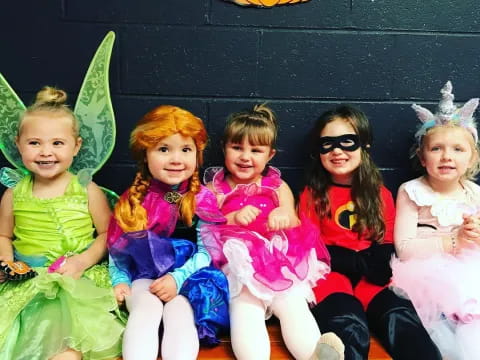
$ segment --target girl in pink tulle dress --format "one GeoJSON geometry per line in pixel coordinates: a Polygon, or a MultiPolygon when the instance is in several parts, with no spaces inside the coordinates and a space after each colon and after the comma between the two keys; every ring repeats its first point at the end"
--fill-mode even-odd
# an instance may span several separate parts
{"type": "Polygon", "coordinates": [[[478,359],[480,355],[480,259],[480,225],[479,221],[480,199],[480,187],[470,180],[479,170],[478,138],[477,130],[472,116],[478,104],[478,99],[472,99],[459,109],[454,104],[449,81],[442,90],[443,97],[436,115],[417,105],[412,106],[423,123],[416,135],[419,146],[416,154],[425,170],[425,175],[402,184],[397,194],[397,212],[394,236],[398,258],[392,261],[393,276],[392,281],[394,291],[409,298],[414,305],[425,327],[445,359],[458,360],[478,359]]]}
{"type": "Polygon", "coordinates": [[[342,359],[343,351],[341,341],[332,333],[322,336],[308,307],[308,303],[314,300],[312,286],[329,271],[329,256],[317,230],[306,221],[301,224],[295,212],[293,195],[287,184],[281,179],[279,170],[266,164],[275,154],[276,123],[272,110],[260,104],[251,111],[232,115],[228,121],[223,140],[225,159],[225,168],[209,168],[204,175],[207,185],[215,194],[222,212],[227,219],[227,225],[213,225],[203,228],[205,245],[212,257],[214,264],[224,271],[229,281],[231,334],[233,350],[237,359],[269,359],[270,347],[265,321],[272,313],[280,319],[282,335],[289,350],[296,359],[310,359],[319,341],[317,352],[325,359],[342,359]]]}

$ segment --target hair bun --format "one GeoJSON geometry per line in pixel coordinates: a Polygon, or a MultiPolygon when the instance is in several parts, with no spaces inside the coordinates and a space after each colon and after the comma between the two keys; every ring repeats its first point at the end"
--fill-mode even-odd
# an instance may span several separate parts
{"type": "Polygon", "coordinates": [[[255,105],[253,109],[253,113],[259,115],[263,118],[273,123],[274,124],[276,124],[276,117],[274,113],[265,103],[261,104],[259,104],[255,105]]]}
{"type": "Polygon", "coordinates": [[[36,95],[34,106],[39,106],[45,105],[49,106],[61,106],[65,104],[67,99],[67,95],[65,91],[54,87],[46,86],[40,90],[36,95]]]}

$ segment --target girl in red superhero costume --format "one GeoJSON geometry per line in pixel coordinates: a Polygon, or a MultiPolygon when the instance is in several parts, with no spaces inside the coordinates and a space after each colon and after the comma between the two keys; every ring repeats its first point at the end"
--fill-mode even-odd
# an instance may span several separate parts
{"type": "Polygon", "coordinates": [[[372,140],[370,125],[364,113],[350,106],[342,106],[321,115],[311,132],[311,161],[307,174],[306,186],[301,194],[299,208],[301,218],[305,216],[317,224],[331,256],[331,271],[325,279],[319,280],[314,290],[317,304],[312,310],[322,332],[334,331],[345,342],[345,359],[368,359],[370,332],[374,334],[394,359],[441,359],[438,350],[429,337],[410,302],[397,296],[388,287],[391,275],[390,260],[394,252],[393,239],[393,230],[395,211],[392,195],[383,185],[381,176],[369,153],[372,140]]]}

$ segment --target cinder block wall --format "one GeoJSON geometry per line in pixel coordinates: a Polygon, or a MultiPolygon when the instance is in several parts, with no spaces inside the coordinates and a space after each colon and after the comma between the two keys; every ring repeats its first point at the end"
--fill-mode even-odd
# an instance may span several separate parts
{"type": "Polygon", "coordinates": [[[461,101],[480,95],[480,8],[476,0],[449,1],[445,0],[313,0],[303,4],[266,9],[244,8],[219,0],[132,0],[32,1],[4,1],[0,7],[0,70],[26,103],[30,103],[35,92],[44,85],[56,85],[69,91],[73,104],[92,55],[107,30],[115,30],[117,37],[111,64],[111,86],[118,130],[116,148],[107,164],[95,177],[97,182],[120,193],[131,183],[135,168],[128,151],[128,136],[136,121],[154,106],[167,103],[182,106],[204,119],[211,137],[211,143],[207,153],[207,165],[219,165],[222,159],[218,141],[227,114],[267,100],[279,116],[281,129],[278,154],[273,161],[296,192],[300,187],[305,156],[305,135],[320,113],[340,103],[347,102],[358,106],[368,114],[373,124],[375,140],[372,152],[385,177],[387,185],[395,192],[399,184],[411,176],[408,154],[417,121],[409,105],[414,102],[433,107],[437,102],[441,86],[449,79],[453,81],[456,100],[461,101]]]}

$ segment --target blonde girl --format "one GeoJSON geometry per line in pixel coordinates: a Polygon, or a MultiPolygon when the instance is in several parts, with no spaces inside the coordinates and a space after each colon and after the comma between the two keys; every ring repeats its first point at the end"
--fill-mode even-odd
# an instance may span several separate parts
{"type": "Polygon", "coordinates": [[[480,187],[472,181],[479,170],[478,136],[473,114],[478,105],[478,99],[472,99],[458,109],[453,102],[452,85],[448,81],[443,89],[438,111],[434,114],[424,107],[412,105],[422,123],[416,134],[417,146],[416,155],[424,170],[424,175],[401,185],[397,198],[397,213],[395,229],[395,241],[399,260],[393,260],[393,284],[396,291],[411,299],[428,331],[445,358],[457,360],[475,359],[480,349],[478,342],[480,335],[480,290],[477,279],[480,268],[480,225],[479,221],[480,199],[480,187]]]}
{"type": "Polygon", "coordinates": [[[79,136],[79,124],[72,112],[65,104],[66,96],[64,91],[46,86],[37,95],[35,103],[26,110],[20,119],[16,144],[28,173],[15,187],[6,190],[0,203],[0,261],[15,268],[14,260],[23,261],[35,270],[38,276],[22,281],[13,281],[4,276],[0,285],[0,301],[2,305],[2,319],[0,327],[0,358],[5,359],[98,359],[113,358],[120,355],[120,343],[123,327],[110,312],[116,309],[115,300],[111,292],[106,265],[97,265],[106,254],[106,234],[110,213],[107,201],[101,189],[91,181],[85,186],[81,185],[77,177],[68,171],[82,144],[82,140],[79,136]]]}

